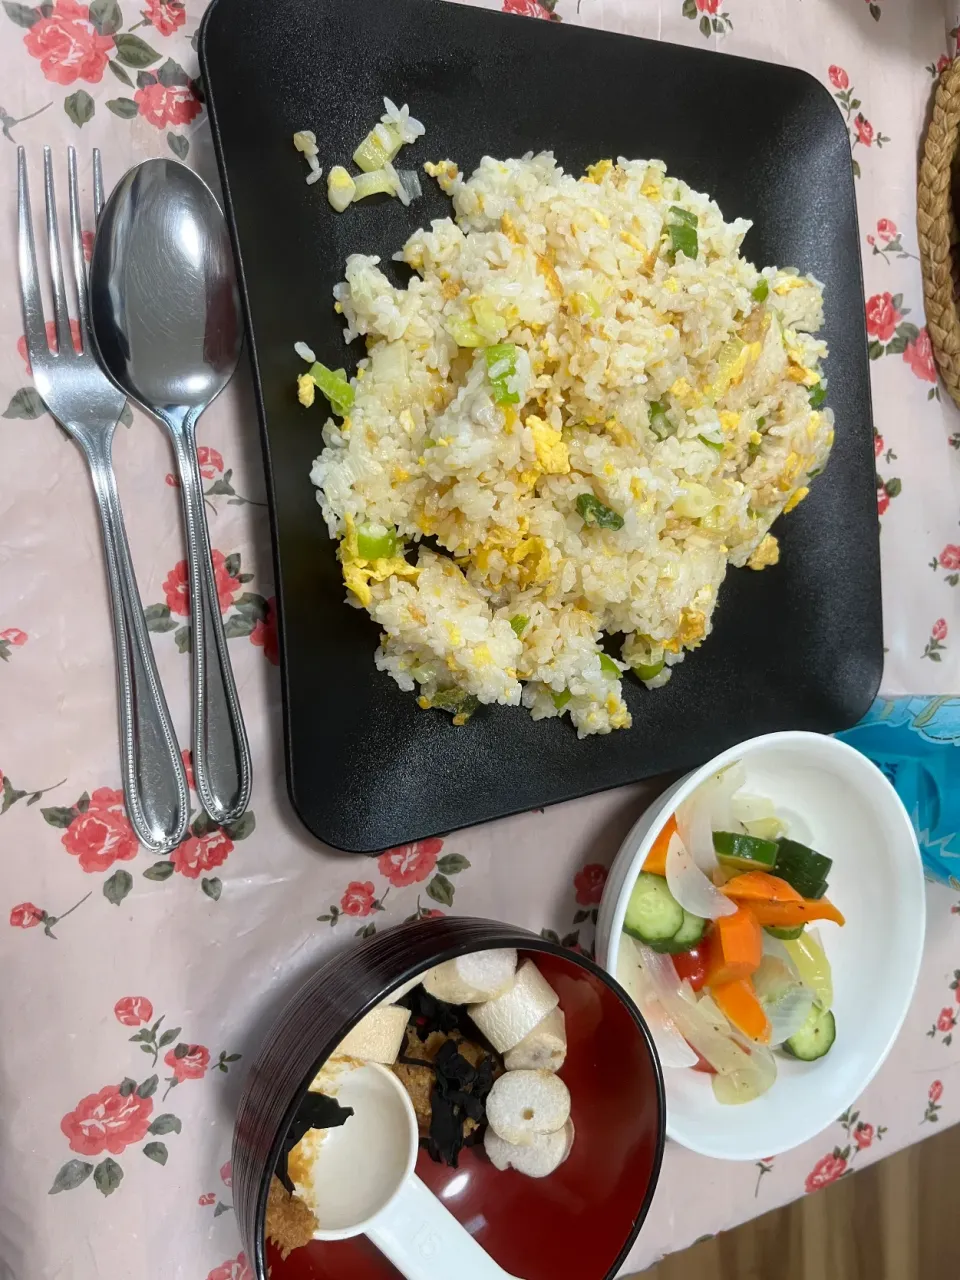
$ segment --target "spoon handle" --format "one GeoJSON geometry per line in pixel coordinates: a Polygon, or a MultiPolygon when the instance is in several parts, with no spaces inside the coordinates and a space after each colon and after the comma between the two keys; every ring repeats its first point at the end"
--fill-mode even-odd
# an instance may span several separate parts
{"type": "Polygon", "coordinates": [[[199,413],[189,412],[172,432],[177,457],[187,537],[187,555],[190,591],[194,725],[193,768],[197,793],[204,809],[217,823],[229,823],[241,815],[249,803],[252,775],[249,748],[228,651],[214,573],[195,438],[195,423],[199,413]]]}
{"type": "Polygon", "coordinates": [[[128,816],[140,842],[153,853],[169,851],[182,840],[189,817],[189,801],[183,763],[159,679],[131,559],[112,465],[111,432],[102,437],[76,437],[87,458],[97,498],[109,585],[117,662],[123,784],[128,816]]]}

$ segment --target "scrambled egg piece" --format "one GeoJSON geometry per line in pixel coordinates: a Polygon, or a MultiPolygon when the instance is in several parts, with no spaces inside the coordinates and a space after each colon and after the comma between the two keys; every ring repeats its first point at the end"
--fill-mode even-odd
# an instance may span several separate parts
{"type": "Polygon", "coordinates": [[[580,181],[598,185],[607,174],[611,172],[614,167],[613,161],[609,158],[603,159],[588,167],[585,176],[580,181]]]}
{"type": "Polygon", "coordinates": [[[748,567],[756,571],[778,564],[780,556],[780,551],[777,538],[769,532],[762,540],[747,562],[748,567]]]}
{"type": "Polygon", "coordinates": [[[686,378],[681,377],[675,380],[669,389],[669,393],[675,397],[684,408],[689,409],[698,407],[702,402],[702,397],[691,385],[686,378]]]}
{"type": "Polygon", "coordinates": [[[544,472],[548,474],[567,474],[571,470],[567,445],[563,442],[561,432],[551,427],[536,415],[530,415],[524,424],[532,431],[537,460],[544,472]]]}
{"type": "Polygon", "coordinates": [[[704,638],[706,631],[706,617],[701,611],[687,608],[682,608],[680,618],[680,626],[676,637],[684,647],[696,647],[704,638]]]}
{"type": "Polygon", "coordinates": [[[402,555],[381,558],[370,561],[359,556],[355,521],[348,514],[345,518],[346,531],[338,549],[338,555],[341,560],[343,578],[346,586],[365,608],[372,603],[371,581],[383,581],[392,576],[416,579],[420,571],[417,567],[408,563],[402,555]]]}
{"type": "Polygon", "coordinates": [[[722,411],[719,416],[722,430],[727,434],[732,434],[737,430],[740,420],[740,414],[732,411],[722,411]]]}
{"type": "Polygon", "coordinates": [[[424,171],[430,176],[436,179],[441,188],[449,195],[454,184],[459,177],[459,170],[457,165],[450,160],[442,160],[435,163],[427,161],[424,165],[424,171]]]}
{"type": "Polygon", "coordinates": [[[316,383],[309,373],[298,375],[298,399],[300,403],[306,407],[312,406],[315,399],[316,383]]]}
{"type": "Polygon", "coordinates": [[[784,513],[790,512],[803,501],[809,492],[808,486],[801,486],[793,493],[783,508],[784,513]]]}
{"type": "Polygon", "coordinates": [[[548,290],[555,299],[560,299],[563,295],[563,289],[562,284],[553,264],[549,258],[544,255],[536,254],[537,269],[546,282],[548,290]]]}

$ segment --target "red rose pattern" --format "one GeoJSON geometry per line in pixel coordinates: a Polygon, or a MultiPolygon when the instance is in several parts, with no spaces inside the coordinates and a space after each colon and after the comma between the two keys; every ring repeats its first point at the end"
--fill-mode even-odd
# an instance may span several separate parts
{"type": "Polygon", "coordinates": [[[947,638],[948,630],[948,626],[945,619],[939,618],[933,625],[931,629],[931,635],[934,640],[941,642],[947,638]]]}
{"type": "Polygon", "coordinates": [[[710,15],[715,15],[719,10],[720,4],[720,0],[696,0],[696,8],[698,12],[710,15]]]}
{"type": "Polygon", "coordinates": [[[190,1045],[187,1049],[187,1053],[179,1057],[176,1056],[176,1049],[169,1050],[164,1059],[165,1064],[170,1067],[178,1083],[190,1080],[202,1078],[206,1072],[210,1058],[209,1050],[202,1045],[190,1045]]]}
{"type": "Polygon", "coordinates": [[[875,448],[875,456],[878,458],[884,449],[884,441],[883,436],[876,432],[874,440],[875,448]]]}
{"type": "Polygon", "coordinates": [[[83,231],[81,235],[84,260],[90,262],[92,256],[95,234],[93,231],[83,231]]]}
{"type": "Polygon", "coordinates": [[[885,218],[880,218],[877,223],[877,234],[882,241],[888,242],[896,236],[897,232],[897,226],[892,220],[885,218]]]}
{"type": "Polygon", "coordinates": [[[112,1155],[121,1154],[128,1145],[138,1142],[146,1135],[153,1110],[153,1098],[142,1098],[134,1091],[123,1097],[117,1085],[108,1085],[95,1094],[84,1097],[73,1111],[66,1114],[61,1121],[61,1130],[68,1140],[71,1150],[85,1156],[96,1156],[107,1150],[112,1155]]]}
{"type": "MultiPolygon", "coordinates": [[[[55,320],[46,322],[45,329],[48,348],[54,352],[58,351],[58,347],[55,320]]],[[[17,350],[24,362],[27,374],[31,374],[32,370],[28,356],[26,338],[23,334],[17,342],[17,350]]],[[[80,352],[82,348],[82,341],[78,321],[70,318],[70,330],[75,351],[80,352]]]]}
{"type": "Polygon", "coordinates": [[[857,136],[856,140],[865,146],[871,146],[874,139],[874,128],[870,122],[859,112],[854,120],[854,126],[857,136]]]}
{"type": "Polygon", "coordinates": [[[888,509],[890,502],[889,495],[881,488],[878,492],[877,503],[878,501],[878,514],[882,516],[888,509]]]}
{"type": "Polygon", "coordinates": [[[828,72],[829,78],[834,87],[840,90],[844,90],[848,88],[850,84],[849,76],[843,68],[836,65],[830,65],[828,72]]]}
{"type": "Polygon", "coordinates": [[[228,1160],[221,1167],[219,1171],[222,1180],[228,1188],[232,1187],[232,1162],[228,1160]]]}
{"type": "MultiPolygon", "coordinates": [[[[16,647],[20,647],[27,643],[29,638],[27,633],[17,627],[13,627],[0,631],[0,639],[16,647]]],[[[2,783],[2,774],[0,774],[0,783],[2,783]]]]}
{"type": "Polygon", "coordinates": [[[276,601],[274,596],[266,601],[267,611],[266,619],[258,619],[255,624],[250,636],[251,643],[263,648],[265,658],[274,665],[279,665],[279,645],[276,620],[276,601]]]}
{"type": "Polygon", "coordinates": [[[201,105],[191,88],[187,85],[166,86],[158,82],[139,88],[134,96],[141,116],[158,129],[165,129],[168,125],[189,124],[201,111],[201,105]]]}
{"type": "Polygon", "coordinates": [[[939,57],[936,64],[937,73],[940,74],[950,65],[951,59],[949,55],[944,54],[939,57]]]}
{"type": "Polygon", "coordinates": [[[18,905],[11,909],[9,920],[10,926],[26,929],[32,928],[43,922],[44,912],[29,901],[18,905]]]}
{"type": "Polygon", "coordinates": [[[574,877],[576,900],[581,906],[586,906],[599,904],[608,873],[607,868],[600,864],[587,864],[574,877]]]}
{"type": "Polygon", "coordinates": [[[936,382],[936,369],[933,357],[932,346],[927,328],[923,327],[920,331],[917,338],[908,344],[903,354],[903,359],[911,368],[914,374],[920,379],[931,382],[936,382]]]}
{"type": "Polygon", "coordinates": [[[170,36],[186,22],[185,5],[179,0],[148,0],[147,8],[143,11],[146,19],[161,35],[170,36]]]}
{"type": "Polygon", "coordinates": [[[29,53],[40,61],[42,72],[47,79],[62,85],[70,85],[79,79],[91,83],[99,83],[107,64],[108,55],[114,48],[113,36],[100,36],[89,19],[88,6],[77,4],[70,0],[57,0],[49,17],[42,18],[31,27],[24,38],[24,43],[29,53]]]}
{"type": "Polygon", "coordinates": [[[953,1011],[949,1008],[943,1008],[937,1020],[937,1030],[942,1033],[946,1033],[952,1030],[955,1025],[955,1016],[953,1011]]]}
{"type": "Polygon", "coordinates": [[[378,870],[394,887],[403,887],[426,880],[434,871],[438,855],[443,847],[443,841],[437,837],[388,849],[378,858],[378,870]]]}
{"type": "Polygon", "coordinates": [[[866,326],[869,334],[881,342],[887,342],[891,340],[902,317],[894,305],[892,293],[887,292],[871,296],[866,303],[866,326]]]}
{"type": "Polygon", "coordinates": [[[356,881],[349,883],[341,899],[340,908],[343,913],[350,916],[360,917],[370,915],[375,909],[375,894],[373,882],[360,882],[356,881]]]}
{"type": "Polygon", "coordinates": [[[246,1259],[245,1253],[241,1251],[235,1259],[228,1260],[208,1273],[206,1280],[255,1280],[254,1274],[246,1259]]]}
{"type": "Polygon", "coordinates": [[[151,1001],[145,997],[128,996],[121,999],[114,1005],[114,1012],[117,1019],[122,1025],[130,1027],[138,1027],[145,1023],[150,1022],[153,1016],[153,1007],[151,1001]]]}
{"type": "Polygon", "coordinates": [[[222,473],[224,469],[224,463],[222,455],[216,450],[207,446],[200,446],[197,451],[198,461],[201,473],[204,478],[210,480],[214,479],[218,472],[222,473]]]}
{"type": "Polygon", "coordinates": [[[947,544],[940,553],[939,559],[939,563],[942,568],[952,571],[960,570],[960,546],[953,544],[947,544]]]}
{"type": "Polygon", "coordinates": [[[536,18],[551,19],[550,11],[536,0],[503,0],[502,12],[536,18]]]}
{"type": "Polygon", "coordinates": [[[843,1157],[831,1154],[822,1158],[807,1177],[805,1183],[805,1189],[808,1194],[834,1182],[843,1175],[847,1167],[847,1162],[843,1157]]]}
{"type": "Polygon", "coordinates": [[[943,1085],[941,1081],[937,1080],[932,1083],[928,1092],[928,1098],[931,1103],[936,1103],[940,1101],[943,1093],[943,1085]]]}
{"type": "Polygon", "coordinates": [[[864,1150],[870,1147],[873,1141],[875,1134],[873,1125],[861,1122],[857,1124],[853,1134],[853,1139],[855,1144],[859,1150],[864,1150]]]}
{"type": "Polygon", "coordinates": [[[171,856],[175,871],[191,879],[196,879],[203,873],[221,865],[233,850],[234,846],[232,839],[222,830],[216,830],[200,837],[190,835],[173,852],[171,856]]]}
{"type": "Polygon", "coordinates": [[[214,1193],[207,1193],[200,1196],[198,1200],[198,1206],[205,1207],[214,1204],[217,1198],[214,1193]]]}
{"type": "MultiPolygon", "coordinates": [[[[185,559],[176,564],[162,584],[167,604],[172,613],[186,617],[189,613],[189,588],[187,564],[185,559]]],[[[233,577],[226,568],[226,558],[222,552],[215,549],[211,553],[219,604],[222,612],[228,609],[241,589],[241,585],[237,578],[233,577]]]]}
{"type": "Polygon", "coordinates": [[[91,873],[107,870],[116,861],[129,861],[136,857],[139,846],[137,838],[125,814],[122,792],[100,787],[93,794],[86,812],[77,815],[62,835],[62,842],[68,853],[78,857],[81,870],[91,873]]]}
{"type": "Polygon", "coordinates": [[[186,776],[187,785],[191,790],[196,791],[195,782],[192,765],[192,754],[190,748],[184,748],[181,753],[181,756],[186,776]]]}

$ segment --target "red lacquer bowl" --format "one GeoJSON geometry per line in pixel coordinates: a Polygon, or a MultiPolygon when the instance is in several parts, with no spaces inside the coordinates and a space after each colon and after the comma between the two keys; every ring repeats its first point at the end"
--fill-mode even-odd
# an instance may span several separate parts
{"type": "Polygon", "coordinates": [[[423,969],[459,954],[494,947],[513,947],[532,958],[558,994],[566,1017],[568,1055],[561,1075],[570,1089],[576,1138],[569,1160],[547,1179],[532,1179],[493,1168],[479,1145],[463,1150],[458,1170],[436,1164],[421,1150],[416,1171],[501,1266],[524,1280],[603,1280],[616,1274],[642,1225],[658,1180],[664,1140],[665,1106],[661,1072],[647,1027],[618,984],[588,959],[525,931],[484,920],[449,917],[413,922],[367,940],[348,955],[332,959],[313,976],[283,1012],[252,1069],[238,1112],[233,1154],[235,1205],[246,1251],[259,1279],[292,1280],[397,1280],[399,1273],[364,1237],[338,1242],[315,1242],[291,1253],[285,1262],[263,1236],[266,1196],[282,1138],[313,1076],[349,1029],[390,991],[423,969]]]}

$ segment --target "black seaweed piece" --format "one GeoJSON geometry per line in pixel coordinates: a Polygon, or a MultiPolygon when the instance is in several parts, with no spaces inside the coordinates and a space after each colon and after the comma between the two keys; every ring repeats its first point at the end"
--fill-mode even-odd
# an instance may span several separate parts
{"type": "Polygon", "coordinates": [[[302,1102],[284,1137],[275,1171],[276,1175],[287,1190],[292,1194],[294,1189],[287,1171],[287,1160],[290,1152],[310,1129],[326,1129],[340,1127],[354,1114],[353,1108],[340,1106],[336,1099],[321,1093],[308,1093],[302,1102]]]}
{"type": "Polygon", "coordinates": [[[480,1126],[486,1118],[482,1098],[474,1091],[489,1076],[492,1084],[492,1061],[488,1058],[481,1060],[482,1073],[460,1054],[454,1041],[447,1041],[439,1050],[434,1060],[435,1082],[431,1097],[431,1119],[427,1145],[428,1153],[436,1161],[457,1169],[459,1153],[466,1141],[464,1126],[467,1119],[471,1119],[480,1126]]]}
{"type": "Polygon", "coordinates": [[[400,1002],[411,1010],[411,1024],[421,1042],[425,1041],[433,1032],[438,1031],[448,1034],[458,1030],[465,1038],[471,1038],[472,1024],[468,1022],[465,1007],[446,1003],[431,996],[421,985],[415,988],[400,1002]]]}

